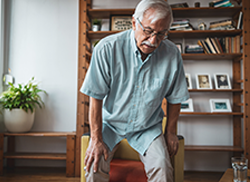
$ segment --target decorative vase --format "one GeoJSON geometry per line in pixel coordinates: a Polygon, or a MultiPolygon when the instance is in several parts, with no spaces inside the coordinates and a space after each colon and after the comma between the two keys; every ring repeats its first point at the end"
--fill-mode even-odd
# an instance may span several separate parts
{"type": "Polygon", "coordinates": [[[5,126],[8,131],[11,132],[15,132],[19,133],[26,132],[30,131],[33,125],[34,121],[35,112],[31,113],[31,111],[25,112],[24,110],[20,109],[14,109],[10,110],[8,109],[4,109],[3,112],[4,118],[3,116],[5,126]]]}

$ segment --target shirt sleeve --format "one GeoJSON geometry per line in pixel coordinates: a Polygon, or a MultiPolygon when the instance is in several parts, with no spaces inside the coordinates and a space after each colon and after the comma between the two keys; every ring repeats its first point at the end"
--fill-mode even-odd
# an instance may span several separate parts
{"type": "Polygon", "coordinates": [[[85,94],[91,97],[101,100],[106,96],[109,91],[110,79],[110,74],[109,70],[110,66],[109,65],[106,47],[100,42],[99,42],[97,46],[94,48],[91,60],[90,66],[85,77],[85,79],[81,88],[80,91],[85,94]]]}
{"type": "Polygon", "coordinates": [[[186,101],[189,97],[189,93],[187,87],[186,78],[185,80],[185,75],[184,71],[182,58],[180,53],[178,53],[177,56],[177,63],[178,65],[172,80],[172,83],[170,89],[165,97],[169,103],[173,104],[177,104],[186,101]]]}

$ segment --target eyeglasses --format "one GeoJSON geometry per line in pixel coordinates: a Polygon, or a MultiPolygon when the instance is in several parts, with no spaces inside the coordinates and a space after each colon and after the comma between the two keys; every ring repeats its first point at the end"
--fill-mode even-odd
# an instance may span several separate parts
{"type": "Polygon", "coordinates": [[[155,34],[158,40],[168,39],[167,38],[168,36],[167,35],[168,31],[164,31],[156,33],[153,32],[155,31],[149,28],[144,28],[139,19],[138,17],[137,20],[139,23],[146,37],[147,35],[148,39],[149,37],[153,37],[155,34]]]}

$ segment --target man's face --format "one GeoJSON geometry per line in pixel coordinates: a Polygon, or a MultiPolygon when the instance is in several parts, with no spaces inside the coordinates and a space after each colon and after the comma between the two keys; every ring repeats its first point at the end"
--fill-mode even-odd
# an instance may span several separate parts
{"type": "MultiPolygon", "coordinates": [[[[140,50],[141,52],[145,54],[149,54],[153,52],[160,44],[163,38],[159,39],[155,34],[152,38],[151,36],[149,37],[145,35],[142,28],[134,17],[133,18],[132,23],[133,29],[135,32],[135,37],[137,46],[140,50]],[[137,27],[136,24],[136,23],[138,23],[137,27]]],[[[168,18],[160,19],[155,21],[154,18],[155,18],[154,13],[155,10],[153,9],[148,9],[144,15],[144,17],[141,23],[144,28],[145,29],[154,31],[154,33],[160,33],[164,32],[168,30],[169,20],[168,18]]]]}

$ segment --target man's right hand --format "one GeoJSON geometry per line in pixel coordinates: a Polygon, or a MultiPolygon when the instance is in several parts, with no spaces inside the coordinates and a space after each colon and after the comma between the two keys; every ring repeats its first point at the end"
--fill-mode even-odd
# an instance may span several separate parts
{"type": "Polygon", "coordinates": [[[85,161],[84,161],[86,168],[86,172],[89,172],[91,166],[94,161],[94,173],[97,172],[98,168],[98,164],[101,156],[104,155],[104,159],[107,160],[108,156],[108,149],[106,145],[103,141],[97,140],[91,140],[88,147],[87,152],[86,150],[85,161]]]}

